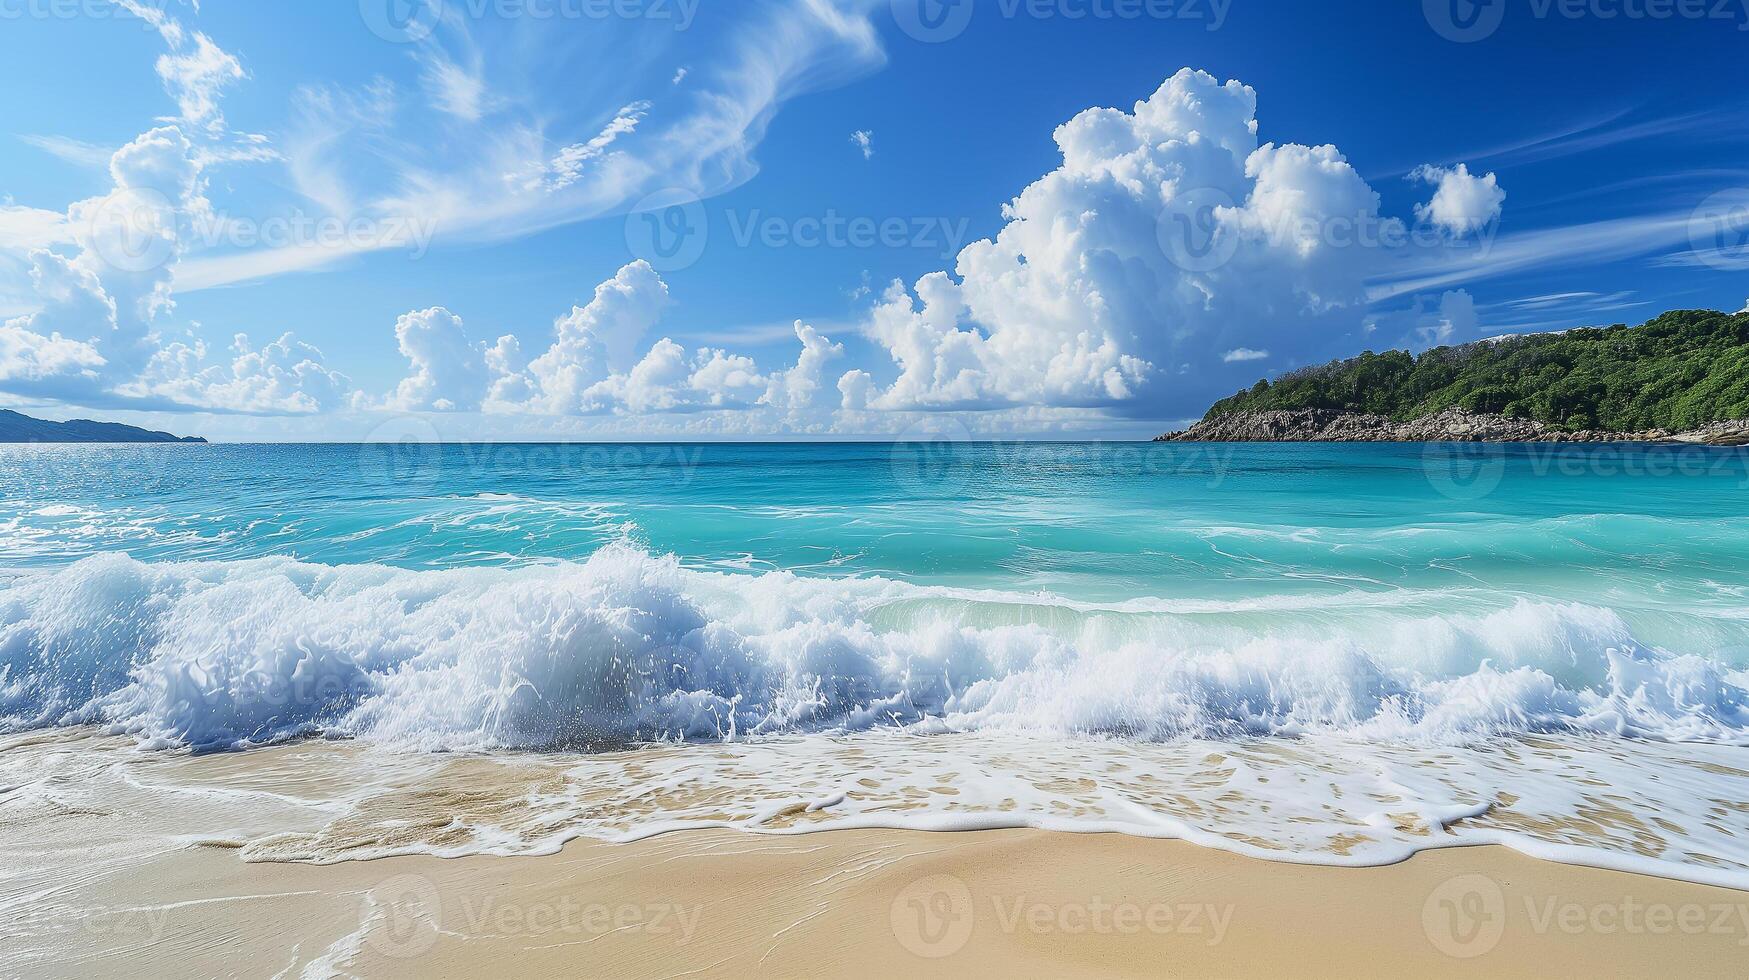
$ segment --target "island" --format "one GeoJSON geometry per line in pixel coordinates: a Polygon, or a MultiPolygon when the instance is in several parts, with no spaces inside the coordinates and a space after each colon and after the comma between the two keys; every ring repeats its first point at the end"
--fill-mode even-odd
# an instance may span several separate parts
{"type": "Polygon", "coordinates": [[[138,443],[206,444],[207,440],[199,437],[179,437],[169,433],[144,429],[118,423],[78,419],[60,422],[38,419],[10,410],[0,410],[0,443],[44,443],[67,444],[138,443]]]}
{"type": "Polygon", "coordinates": [[[1734,446],[1749,445],[1749,313],[1686,310],[1668,312],[1636,328],[1625,325],[1503,337],[1426,351],[1418,356],[1397,349],[1295,370],[1217,402],[1195,426],[1155,440],[1199,442],[1437,442],[1441,441],[1562,442],[1662,441],[1734,446]]]}

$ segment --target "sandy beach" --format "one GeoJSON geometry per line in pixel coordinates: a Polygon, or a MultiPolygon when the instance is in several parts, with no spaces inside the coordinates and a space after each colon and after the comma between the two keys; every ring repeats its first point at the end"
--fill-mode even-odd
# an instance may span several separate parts
{"type": "MultiPolygon", "coordinates": [[[[260,859],[281,842],[332,831],[360,801],[358,770],[381,771],[380,758],[323,742],[229,755],[140,752],[123,738],[40,736],[0,744],[0,907],[11,925],[0,947],[0,974],[11,976],[413,977],[494,975],[641,978],[740,976],[1456,976],[1733,976],[1749,953],[1749,893],[1667,879],[1535,860],[1500,846],[1443,847],[1385,867],[1324,867],[1265,861],[1173,840],[1027,830],[936,832],[849,829],[782,836],[721,829],[666,833],[624,844],[577,838],[550,854],[397,857],[315,864],[260,859]]],[[[466,807],[527,808],[531,793],[465,759],[416,780],[444,792],[443,803],[391,801],[372,817],[376,845],[445,839],[466,807]]]]}
{"type": "MultiPolygon", "coordinates": [[[[568,976],[662,978],[692,976],[1459,976],[1732,976],[1749,953],[1749,895],[1641,876],[1536,862],[1495,846],[1434,852],[1386,869],[1335,869],[1267,863],[1169,841],[1018,831],[941,834],[846,831],[782,839],[722,831],[672,834],[629,846],[576,842],[559,855],[533,858],[395,859],[330,866],[246,864],[222,849],[194,847],[111,878],[90,892],[91,919],[6,945],[7,973],[35,976],[568,976]]],[[[65,874],[79,893],[76,847],[67,847],[65,874]]]]}

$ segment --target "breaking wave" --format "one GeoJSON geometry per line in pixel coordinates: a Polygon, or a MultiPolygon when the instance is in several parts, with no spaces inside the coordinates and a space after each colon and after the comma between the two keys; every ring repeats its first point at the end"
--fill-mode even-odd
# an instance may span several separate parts
{"type": "Polygon", "coordinates": [[[319,733],[420,750],[569,749],[663,740],[713,740],[892,728],[1108,736],[1147,739],[1322,733],[1453,743],[1512,733],[1584,732],[1662,740],[1749,744],[1749,674],[1722,658],[1702,623],[1690,651],[1645,645],[1611,608],[1500,595],[1394,592],[1326,600],[1290,597],[1230,603],[1149,598],[1102,606],[1045,595],[918,586],[876,578],[833,579],[707,572],[618,543],[583,562],[435,571],[264,560],[152,565],[109,554],[0,585],[0,731],[95,724],[156,747],[239,748],[319,733]]]}

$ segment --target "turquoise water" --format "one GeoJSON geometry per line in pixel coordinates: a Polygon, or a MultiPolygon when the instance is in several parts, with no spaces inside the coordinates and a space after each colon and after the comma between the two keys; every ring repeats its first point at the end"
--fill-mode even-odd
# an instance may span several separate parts
{"type": "Polygon", "coordinates": [[[1020,444],[909,445],[16,447],[0,450],[0,663],[9,673],[0,708],[10,728],[100,718],[174,742],[271,738],[316,728],[533,745],[577,731],[715,738],[728,731],[842,729],[943,719],[1160,735],[1228,727],[1269,732],[1385,723],[1440,733],[1568,727],[1735,741],[1749,731],[1741,674],[1749,653],[1749,452],[1696,447],[1020,444]],[[411,673],[481,706],[447,722],[389,725],[393,688],[411,673]],[[278,711],[256,710],[237,677],[332,676],[345,692],[278,711]],[[1103,676],[1115,687],[1053,702],[1049,683],[1093,684],[1103,676]],[[636,665],[637,680],[602,675],[600,664],[636,665]],[[575,618],[582,632],[554,631],[553,618],[575,618]],[[193,625],[231,637],[212,647],[193,625]],[[529,682],[529,657],[553,677],[529,682]]]}
{"type": "Polygon", "coordinates": [[[145,561],[224,560],[278,556],[323,563],[384,563],[416,569],[583,559],[612,540],[630,540],[698,567],[900,577],[912,582],[1047,591],[1098,601],[1148,595],[1207,598],[1416,587],[1548,590],[1555,595],[1659,593],[1691,586],[1742,588],[1749,531],[1749,451],[1646,447],[1027,444],[913,445],[288,447],[0,447],[0,566],[13,570],[59,565],[102,551],[120,551],[145,561]]]}

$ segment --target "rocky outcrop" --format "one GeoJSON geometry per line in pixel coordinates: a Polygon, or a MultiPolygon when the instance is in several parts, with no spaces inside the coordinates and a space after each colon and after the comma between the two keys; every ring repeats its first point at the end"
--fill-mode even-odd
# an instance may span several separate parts
{"type": "Polygon", "coordinates": [[[1699,429],[1673,435],[1672,440],[1679,442],[1726,446],[1749,446],[1749,420],[1736,420],[1712,423],[1699,429]]]}
{"type": "Polygon", "coordinates": [[[1556,442],[1560,443],[1665,442],[1734,446],[1749,445],[1749,420],[1713,423],[1697,430],[1677,433],[1665,430],[1634,432],[1585,431],[1571,432],[1552,429],[1539,422],[1450,408],[1440,413],[1401,423],[1382,416],[1317,409],[1232,414],[1203,420],[1188,430],[1159,437],[1156,441],[1171,442],[1556,442]]]}

